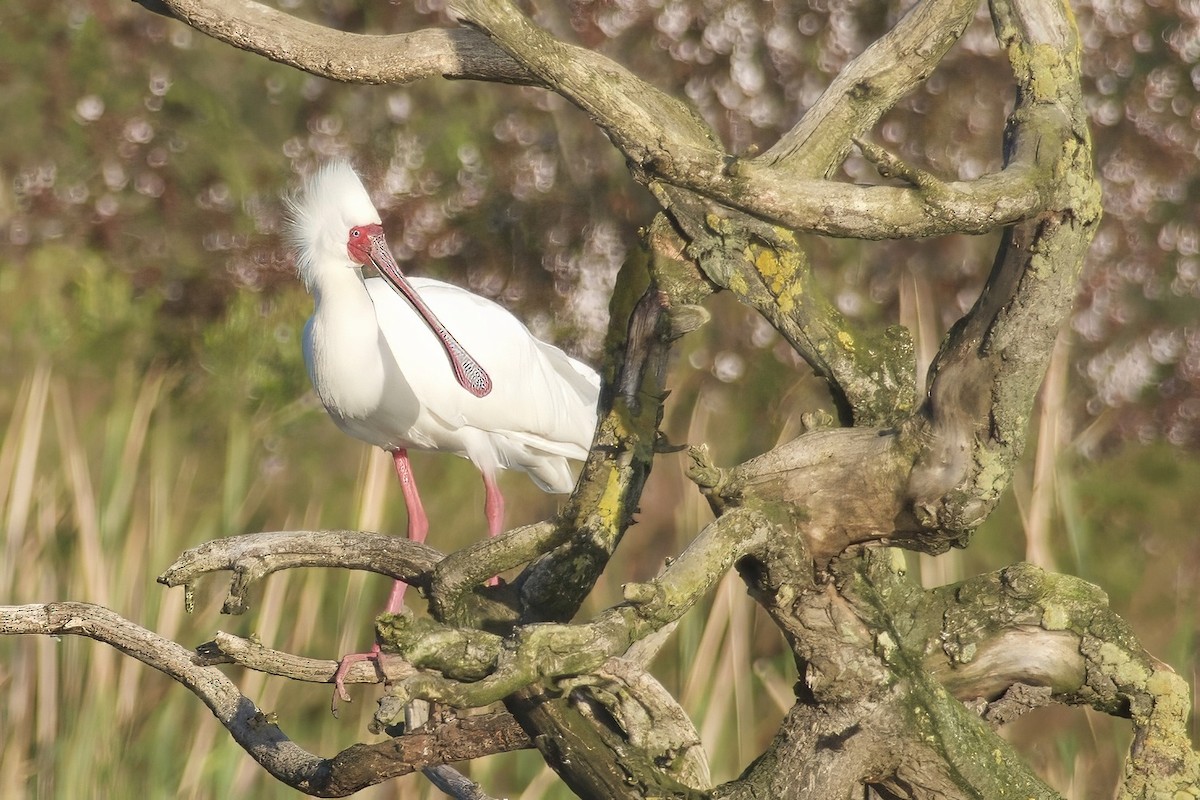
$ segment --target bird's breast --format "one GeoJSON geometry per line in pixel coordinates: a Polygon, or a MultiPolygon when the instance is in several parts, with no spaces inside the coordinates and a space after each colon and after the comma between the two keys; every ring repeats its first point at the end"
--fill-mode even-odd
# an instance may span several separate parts
{"type": "Polygon", "coordinates": [[[347,433],[366,442],[388,449],[417,445],[410,435],[420,411],[416,396],[395,364],[396,359],[380,329],[368,297],[366,307],[347,309],[318,308],[306,327],[304,339],[305,355],[310,379],[317,395],[335,423],[347,433]]]}

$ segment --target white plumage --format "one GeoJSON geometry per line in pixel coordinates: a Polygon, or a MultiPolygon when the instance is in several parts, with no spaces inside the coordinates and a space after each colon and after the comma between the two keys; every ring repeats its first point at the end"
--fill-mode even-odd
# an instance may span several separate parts
{"type": "Polygon", "coordinates": [[[345,323],[327,303],[319,303],[304,332],[306,362],[316,391],[337,425],[350,435],[388,450],[407,448],[448,452],[469,458],[481,471],[494,473],[498,467],[526,471],[545,492],[569,493],[574,482],[566,459],[585,459],[595,428],[598,379],[593,370],[532,336],[520,321],[494,302],[452,285],[430,279],[410,278],[410,283],[463,346],[493,378],[493,389],[486,397],[475,397],[457,383],[440,343],[422,319],[382,278],[368,278],[363,283],[375,312],[345,323]]]}
{"type": "Polygon", "coordinates": [[[293,204],[293,233],[301,276],[315,299],[315,310],[304,331],[304,357],[315,390],[335,423],[350,435],[390,451],[409,448],[449,452],[470,458],[483,473],[505,468],[527,471],[544,491],[568,492],[574,484],[566,459],[584,459],[594,433],[599,379],[592,369],[532,336],[521,322],[498,304],[455,286],[431,279],[412,278],[408,281],[446,327],[490,375],[494,386],[486,397],[475,397],[458,383],[444,349],[428,325],[382,277],[365,278],[347,251],[347,234],[352,228],[381,222],[364,187],[348,164],[336,161],[320,169],[309,182],[303,197],[293,204]]]}
{"type": "MultiPolygon", "coordinates": [[[[567,459],[584,459],[594,435],[599,379],[594,370],[534,337],[519,320],[495,302],[437,280],[403,277],[387,247],[379,216],[357,174],[345,161],[326,164],[309,180],[301,197],[291,200],[291,231],[299,273],[314,299],[315,310],[304,331],[304,356],[313,387],[334,422],[348,434],[392,453],[409,508],[409,537],[423,541],[427,525],[405,452],[410,448],[451,453],[468,458],[481,470],[487,492],[486,512],[491,535],[502,526],[503,502],[493,478],[500,468],[524,471],[546,492],[569,492],[574,483],[567,459]],[[362,266],[374,265],[382,276],[363,278],[362,266]]],[[[403,584],[398,582],[387,609],[395,612],[402,604],[403,584]]],[[[349,660],[375,656],[347,656],[338,673],[338,688],[349,660]]]]}

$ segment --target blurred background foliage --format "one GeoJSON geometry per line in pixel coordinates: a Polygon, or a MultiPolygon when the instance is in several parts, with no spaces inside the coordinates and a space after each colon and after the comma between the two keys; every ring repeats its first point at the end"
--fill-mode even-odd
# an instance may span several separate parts
{"type": "MultiPolygon", "coordinates": [[[[0,511],[5,534],[0,603],[91,600],[191,645],[221,628],[326,659],[367,644],[386,580],[309,571],[271,577],[250,615],[219,618],[220,586],[209,581],[193,615],[152,580],[178,551],[209,538],[259,530],[319,527],[403,531],[404,511],[386,458],[338,434],[309,393],[297,337],[310,308],[280,236],[283,194],[320,161],[350,155],[368,177],[402,267],[461,283],[510,307],[537,332],[585,359],[597,358],[613,276],[655,208],[607,142],[575,108],[539,90],[458,81],[377,87],[337,86],[233,49],[126,2],[11,0],[0,7],[0,511]]],[[[1072,318],[1043,393],[1029,454],[1010,494],[967,551],[912,563],[928,586],[1026,558],[1100,582],[1152,651],[1196,683],[1200,411],[1200,5],[1192,0],[1074,2],[1106,211],[1072,318]]],[[[235,747],[204,708],[182,688],[91,641],[0,641],[0,796],[290,796],[235,747]]],[[[907,3],[733,0],[532,0],[529,11],[558,36],[601,50],[698,108],[734,153],[770,145],[818,96],[832,76],[904,13],[907,3]]],[[[674,441],[710,441],[721,464],[743,460],[797,434],[800,414],[826,402],[821,390],[766,323],[717,296],[714,323],[681,343],[664,427],[674,441]]],[[[686,620],[654,669],[698,723],[719,780],[734,777],[765,744],[789,703],[794,671],[775,632],[732,577],[686,620]]],[[[975,299],[997,239],[990,235],[883,244],[805,239],[828,292],[842,312],[866,325],[901,321],[912,329],[925,365],[944,331],[975,299]]],[[[1011,83],[984,9],[938,71],[879,124],[874,139],[941,177],[969,179],[996,168],[1011,83]]],[[[1074,710],[1044,710],[1009,729],[1049,781],[1071,797],[1108,797],[1128,734],[1125,723],[1074,710]]],[[[589,609],[616,601],[622,581],[649,576],[709,518],[673,456],[657,464],[638,519],[589,609]]],[[[301,744],[329,755],[364,736],[374,693],[361,687],[339,721],[327,716],[328,690],[230,672],[301,744]]],[[[482,533],[482,489],[466,462],[414,456],[440,548],[458,547],[482,533]]],[[[339,29],[383,34],[448,23],[441,0],[382,3],[281,0],[280,8],[339,29]]],[[[534,754],[485,758],[468,769],[495,795],[568,796],[534,754]]],[[[555,504],[518,477],[507,481],[514,524],[550,514],[555,504]]],[[[377,797],[437,796],[415,776],[365,793],[377,797]]],[[[853,155],[840,178],[873,181],[870,165],[853,155]]]]}

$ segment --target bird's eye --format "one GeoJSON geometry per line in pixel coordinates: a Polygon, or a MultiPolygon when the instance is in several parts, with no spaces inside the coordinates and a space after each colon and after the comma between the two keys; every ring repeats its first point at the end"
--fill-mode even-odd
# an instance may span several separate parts
{"type": "Polygon", "coordinates": [[[355,238],[356,238],[360,237],[361,233],[361,231],[357,228],[355,228],[351,230],[351,236],[355,238]]]}

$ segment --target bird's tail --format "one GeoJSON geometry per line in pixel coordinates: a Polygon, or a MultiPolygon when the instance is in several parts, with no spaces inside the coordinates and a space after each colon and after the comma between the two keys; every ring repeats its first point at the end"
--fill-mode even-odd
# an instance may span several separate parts
{"type": "Polygon", "coordinates": [[[544,492],[556,494],[565,494],[573,490],[576,480],[567,459],[563,457],[552,457],[539,460],[536,464],[525,469],[535,484],[544,492]]]}

